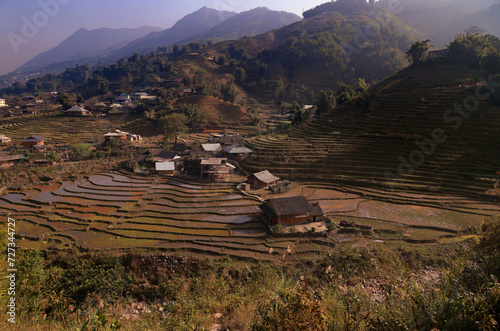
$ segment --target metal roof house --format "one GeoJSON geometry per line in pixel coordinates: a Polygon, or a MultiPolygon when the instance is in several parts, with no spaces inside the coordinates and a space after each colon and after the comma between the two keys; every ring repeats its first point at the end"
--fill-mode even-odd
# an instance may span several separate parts
{"type": "Polygon", "coordinates": [[[202,149],[205,153],[206,152],[210,153],[210,155],[214,156],[218,154],[222,151],[222,147],[220,143],[216,143],[212,144],[202,144],[202,149]]]}
{"type": "Polygon", "coordinates": [[[274,185],[280,180],[280,178],[273,175],[267,170],[264,170],[264,171],[250,175],[247,179],[247,183],[249,183],[253,189],[259,189],[274,185]]]}
{"type": "Polygon", "coordinates": [[[175,162],[171,161],[167,162],[156,162],[155,165],[155,169],[158,174],[163,175],[174,175],[176,169],[175,162]]]}
{"type": "Polygon", "coordinates": [[[127,140],[127,133],[119,131],[114,131],[116,132],[109,132],[104,135],[104,137],[106,141],[114,139],[115,140],[127,140]]]}
{"type": "Polygon", "coordinates": [[[32,148],[33,146],[40,145],[44,145],[44,141],[47,139],[37,135],[33,135],[25,139],[21,142],[24,148],[32,148]]]}
{"type": "Polygon", "coordinates": [[[80,116],[84,117],[85,116],[91,116],[91,112],[84,108],[79,106],[73,106],[73,107],[65,111],[64,114],[68,116],[80,116]]]}
{"type": "Polygon", "coordinates": [[[238,144],[233,144],[233,145],[226,147],[222,150],[227,154],[228,158],[233,160],[242,161],[254,153],[254,151],[246,147],[242,146],[238,144]]]}
{"type": "Polygon", "coordinates": [[[0,144],[6,144],[11,142],[12,140],[11,138],[4,135],[0,135],[0,144]]]}

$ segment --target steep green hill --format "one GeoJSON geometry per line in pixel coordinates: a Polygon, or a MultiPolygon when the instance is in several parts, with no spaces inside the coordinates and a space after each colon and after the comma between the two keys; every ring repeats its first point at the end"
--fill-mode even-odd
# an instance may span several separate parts
{"type": "MultiPolygon", "coordinates": [[[[390,14],[385,8],[361,2],[354,2],[348,6],[338,6],[338,11],[325,12],[279,29],[250,38],[244,38],[237,41],[219,43],[204,49],[207,53],[216,54],[219,71],[233,74],[237,83],[241,85],[244,89],[261,97],[272,98],[278,101],[288,101],[300,98],[305,101],[311,95],[311,91],[335,87],[338,81],[352,84],[359,78],[364,78],[371,84],[378,82],[401,69],[408,64],[405,54],[409,47],[421,36],[418,32],[400,22],[398,18],[390,14]]],[[[347,2],[340,0],[340,4],[347,2]]]]}
{"type": "Polygon", "coordinates": [[[371,111],[363,114],[352,111],[328,113],[308,124],[294,128],[289,134],[257,138],[250,141],[248,145],[257,151],[257,157],[247,165],[252,171],[267,169],[279,176],[316,182],[373,186],[386,189],[422,191],[438,191],[462,194],[482,194],[493,187],[492,179],[498,178],[496,172],[500,170],[500,154],[497,146],[500,139],[500,107],[494,105],[483,82],[476,83],[476,72],[457,64],[440,64],[426,67],[410,67],[387,79],[374,88],[375,96],[371,111]]]}

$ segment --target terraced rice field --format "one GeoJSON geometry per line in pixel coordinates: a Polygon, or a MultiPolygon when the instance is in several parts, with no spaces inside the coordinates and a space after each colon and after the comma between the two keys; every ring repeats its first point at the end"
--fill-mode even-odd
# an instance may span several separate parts
{"type": "MultiPolygon", "coordinates": [[[[3,215],[8,215],[19,221],[18,233],[23,239],[20,245],[27,247],[66,249],[69,245],[87,249],[158,249],[193,254],[207,254],[215,256],[230,255],[243,258],[264,259],[276,259],[280,254],[284,254],[292,244],[300,246],[300,241],[269,237],[263,224],[254,216],[259,213],[259,200],[242,195],[234,189],[236,183],[214,184],[194,182],[170,178],[136,177],[120,173],[104,173],[76,181],[65,181],[49,185],[36,185],[21,192],[8,192],[0,197],[0,210],[3,215]]],[[[321,238],[313,241],[306,240],[312,249],[302,249],[305,254],[318,253],[335,244],[330,240],[321,238]]]]}
{"type": "MultiPolygon", "coordinates": [[[[260,200],[242,194],[234,189],[236,182],[217,184],[194,182],[180,178],[138,177],[114,172],[94,175],[82,180],[33,186],[21,192],[8,192],[0,197],[0,214],[17,219],[20,246],[43,249],[65,249],[71,246],[87,249],[110,249],[123,251],[141,249],[154,249],[183,254],[219,257],[228,255],[240,258],[263,260],[280,260],[284,258],[309,258],[328,253],[338,242],[347,240],[342,231],[331,234],[331,238],[294,238],[288,237],[274,238],[268,235],[265,226],[256,216],[259,212],[260,200]]],[[[318,202],[329,217],[337,223],[343,220],[373,226],[374,232],[366,239],[383,242],[437,243],[459,235],[471,225],[478,226],[485,218],[499,213],[499,207],[471,200],[449,196],[429,196],[409,194],[396,194],[375,190],[363,190],[326,184],[301,184],[284,195],[305,195],[311,202],[318,202]]],[[[357,237],[350,236],[349,241],[357,237]]]]}
{"type": "Polygon", "coordinates": [[[477,110],[465,119],[453,113],[453,120],[444,117],[447,111],[475,95],[476,86],[468,87],[459,82],[460,74],[456,77],[446,71],[454,68],[434,68],[433,76],[446,77],[437,82],[422,78],[423,72],[416,72],[382,85],[377,94],[372,110],[365,114],[336,113],[327,115],[304,126],[296,127],[288,134],[264,136],[247,141],[247,146],[256,151],[256,157],[246,165],[250,171],[260,171],[266,169],[278,176],[291,179],[322,183],[352,184],[361,187],[375,187],[400,191],[427,192],[438,192],[447,194],[475,196],[480,195],[493,188],[493,179],[498,178],[500,153],[496,145],[500,138],[500,107],[493,106],[489,100],[480,102],[477,110]],[[434,130],[441,130],[447,140],[434,146],[428,144],[422,149],[416,142],[432,139],[434,130]],[[443,76],[437,71],[443,71],[443,76]]]}
{"type": "MultiPolygon", "coordinates": [[[[456,196],[435,195],[394,192],[375,189],[367,189],[323,183],[324,184],[304,184],[288,192],[285,196],[305,195],[309,201],[318,202],[329,218],[338,224],[342,221],[352,222],[362,225],[373,226],[374,232],[369,238],[386,242],[401,241],[412,243],[440,243],[451,237],[460,237],[472,227],[479,228],[480,224],[487,218],[500,215],[500,204],[493,202],[489,203],[456,196]]],[[[346,238],[341,236],[344,231],[339,231],[331,237],[345,242],[346,238]]]]}
{"type": "Polygon", "coordinates": [[[222,119],[224,125],[236,126],[250,123],[249,115],[245,109],[238,105],[223,101],[214,97],[198,95],[194,95],[183,98],[176,101],[175,105],[179,105],[184,103],[198,106],[205,116],[207,121],[210,126],[217,126],[221,124],[220,121],[222,119]]]}
{"type": "Polygon", "coordinates": [[[147,119],[132,115],[124,114],[118,115],[111,115],[106,118],[97,119],[95,118],[78,118],[55,115],[40,114],[42,115],[35,115],[0,119],[0,133],[12,137],[13,143],[18,144],[24,139],[33,134],[37,134],[48,139],[45,143],[52,144],[64,144],[81,141],[95,141],[96,139],[102,139],[102,135],[106,133],[117,129],[142,135],[147,137],[158,133],[147,119]]]}

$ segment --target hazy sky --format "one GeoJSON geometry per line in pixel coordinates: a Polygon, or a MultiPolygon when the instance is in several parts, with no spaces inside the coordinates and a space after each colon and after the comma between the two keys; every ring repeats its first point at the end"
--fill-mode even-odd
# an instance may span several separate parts
{"type": "Polygon", "coordinates": [[[12,71],[38,54],[52,48],[81,28],[93,29],[107,27],[111,28],[134,27],[149,25],[168,28],[184,16],[197,10],[204,6],[215,9],[239,12],[262,6],[275,10],[283,10],[301,15],[304,8],[309,9],[319,4],[327,2],[327,0],[299,0],[277,1],[249,0],[140,0],[0,0],[0,75],[5,74],[12,71]],[[35,29],[26,28],[29,24],[34,24],[35,29]]]}

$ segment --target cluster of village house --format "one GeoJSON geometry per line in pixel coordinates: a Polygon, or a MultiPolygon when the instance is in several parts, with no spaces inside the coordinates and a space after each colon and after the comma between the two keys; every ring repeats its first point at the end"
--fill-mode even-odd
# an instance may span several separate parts
{"type": "Polygon", "coordinates": [[[155,172],[161,175],[173,175],[177,173],[186,173],[191,169],[196,168],[195,174],[199,173],[200,179],[206,179],[212,181],[226,181],[234,171],[236,167],[227,161],[231,160],[239,162],[244,160],[254,153],[252,150],[240,145],[240,136],[236,134],[218,133],[213,133],[210,143],[202,144],[197,148],[192,148],[187,145],[177,144],[173,149],[179,152],[169,151],[158,149],[148,151],[142,154],[132,155],[131,159],[128,163],[128,167],[132,169],[143,169],[141,171],[155,172]],[[192,167],[186,167],[184,156],[188,156],[192,167]]]}
{"type": "MultiPolygon", "coordinates": [[[[202,144],[202,150],[197,151],[189,150],[188,146],[179,144],[176,148],[180,150],[184,149],[183,155],[195,156],[190,160],[199,168],[200,179],[212,181],[226,181],[230,175],[234,172],[235,168],[228,160],[243,160],[251,155],[253,151],[238,144],[239,136],[215,135],[214,140],[219,139],[218,143],[202,144]]],[[[260,206],[264,220],[270,224],[290,225],[323,221],[323,212],[318,204],[310,204],[304,196],[297,197],[273,198],[260,206]]],[[[174,175],[182,171],[186,161],[179,153],[160,149],[154,149],[141,154],[132,155],[131,160],[127,162],[129,167],[154,165],[149,171],[162,175],[174,175]]],[[[265,170],[248,176],[246,180],[241,186],[242,190],[254,190],[278,188],[288,183],[265,170]]],[[[35,150],[44,150],[46,138],[36,135],[32,135],[21,142],[23,148],[35,150]]],[[[111,140],[116,139],[121,140],[142,139],[138,136],[119,131],[105,134],[105,140],[111,140]]],[[[0,166],[9,166],[21,161],[23,157],[19,155],[10,155],[0,152],[0,166]]],[[[10,142],[6,136],[0,136],[0,140],[10,142]]]]}
{"type": "MultiPolygon", "coordinates": [[[[136,92],[131,95],[122,94],[109,103],[99,102],[95,104],[86,103],[84,106],[77,106],[65,111],[65,114],[71,116],[91,116],[91,110],[94,111],[103,113],[121,111],[134,112],[137,108],[136,102],[142,102],[142,101],[155,99],[156,97],[152,96],[145,92],[136,92]],[[92,109],[90,110],[83,108],[85,107],[92,109]]],[[[39,106],[47,102],[31,95],[27,95],[22,98],[25,104],[12,107],[15,109],[21,110],[21,114],[26,115],[38,114],[39,106]]],[[[9,106],[6,99],[0,99],[0,108],[9,106]]],[[[6,113],[7,117],[14,115],[14,112],[11,110],[6,113]]],[[[57,92],[53,92],[54,97],[58,96],[57,92]]]]}
{"type": "MultiPolygon", "coordinates": [[[[178,145],[173,149],[182,151],[181,153],[159,149],[149,150],[145,153],[132,155],[127,164],[130,169],[142,168],[160,175],[174,175],[185,171],[185,160],[182,156],[188,155],[192,156],[191,161],[199,170],[200,179],[212,181],[226,181],[236,168],[227,161],[232,160],[239,162],[244,160],[253,154],[252,150],[240,144],[240,136],[223,133],[214,133],[210,143],[201,144],[201,150],[192,150],[186,145],[178,145]]],[[[312,204],[303,196],[272,198],[260,206],[263,219],[270,225],[279,224],[283,226],[323,221],[324,214],[318,203],[312,204]]],[[[288,184],[266,170],[248,176],[245,182],[241,185],[241,189],[247,191],[252,190],[281,188],[288,184]]],[[[99,111],[123,109],[128,110],[135,108],[129,95],[121,95],[110,105],[99,103],[94,105],[94,109],[99,111]]],[[[39,151],[46,150],[45,138],[37,135],[33,135],[21,141],[23,148],[39,151]]],[[[140,141],[142,136],[117,130],[104,135],[105,141],[113,140],[124,141],[140,141]]],[[[16,155],[10,155],[0,152],[0,167],[11,166],[21,161],[24,156],[16,155]]],[[[80,106],[75,106],[65,111],[66,116],[84,117],[92,115],[90,111],[80,106]]],[[[144,93],[140,92],[134,94],[132,98],[141,100],[155,98],[144,93]]],[[[0,134],[0,143],[6,144],[12,141],[9,137],[0,134]]],[[[5,100],[0,99],[0,107],[5,106],[5,100]]],[[[195,57],[200,55],[190,53],[190,57],[195,57]]]]}
{"type": "MultiPolygon", "coordinates": [[[[151,100],[156,98],[155,96],[151,96],[144,92],[139,92],[132,94],[132,96],[122,94],[114,100],[114,102],[110,104],[106,104],[102,102],[96,103],[92,107],[95,111],[104,113],[107,112],[120,111],[122,110],[131,112],[135,111],[137,107],[133,100],[137,100],[141,101],[146,100],[151,100]]],[[[84,117],[93,115],[90,111],[81,106],[74,106],[63,113],[68,116],[73,116],[84,117]]]]}
{"type": "MultiPolygon", "coordinates": [[[[28,137],[21,141],[21,148],[32,151],[43,151],[47,150],[47,146],[45,144],[46,138],[42,137],[38,135],[33,135],[28,137]]],[[[0,168],[13,166],[18,163],[22,162],[26,158],[22,155],[10,155],[4,152],[0,152],[0,168]]],[[[0,144],[4,145],[12,143],[12,139],[4,135],[0,135],[0,144]]]]}
{"type": "MultiPolygon", "coordinates": [[[[253,151],[238,144],[239,135],[215,135],[213,140],[220,140],[216,143],[202,144],[202,151],[189,150],[187,154],[196,157],[191,161],[199,171],[200,179],[212,181],[226,181],[229,175],[233,173],[236,168],[227,160],[236,160],[241,161],[249,157],[253,151]]],[[[304,196],[272,198],[260,206],[264,220],[270,225],[280,225],[284,226],[323,221],[325,215],[318,203],[311,204],[304,196]]],[[[128,164],[130,168],[148,163],[154,163],[154,171],[160,175],[173,175],[182,171],[186,161],[176,152],[157,149],[148,151],[142,154],[133,155],[128,164]]],[[[285,186],[289,183],[265,170],[251,175],[239,186],[243,191],[280,188],[285,186]]]]}

